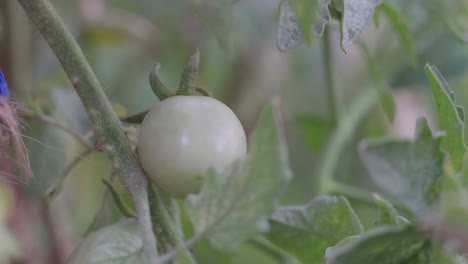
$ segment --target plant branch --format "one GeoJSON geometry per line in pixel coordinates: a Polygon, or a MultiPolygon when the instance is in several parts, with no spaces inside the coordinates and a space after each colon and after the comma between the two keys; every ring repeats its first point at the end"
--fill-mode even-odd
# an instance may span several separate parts
{"type": "MultiPolygon", "coordinates": [[[[153,230],[157,237],[161,247],[165,253],[169,252],[173,253],[170,258],[175,257],[176,253],[186,261],[185,263],[196,263],[191,253],[186,249],[190,248],[184,243],[183,236],[174,226],[174,221],[165,206],[161,196],[157,196],[152,184],[148,184],[148,194],[151,201],[150,208],[153,224],[153,230]]],[[[158,259],[158,263],[162,260],[158,259]]]]}
{"type": "Polygon", "coordinates": [[[380,93],[377,89],[371,88],[367,88],[356,97],[346,111],[344,112],[345,114],[338,124],[330,138],[330,142],[319,167],[317,187],[321,193],[327,193],[329,189],[333,188],[334,178],[336,171],[340,166],[340,158],[343,151],[352,141],[354,135],[369,111],[377,104],[380,97],[380,93]]]}
{"type": "Polygon", "coordinates": [[[333,128],[337,127],[338,120],[338,116],[336,104],[336,88],[334,80],[333,71],[333,60],[331,42],[329,35],[330,28],[326,27],[323,34],[322,38],[323,54],[323,60],[325,71],[325,82],[327,93],[328,111],[333,128]]]}
{"type": "Polygon", "coordinates": [[[50,250],[50,257],[49,261],[52,263],[65,263],[66,259],[63,242],[61,237],[56,227],[56,222],[52,213],[48,207],[46,199],[39,199],[39,206],[41,207],[39,211],[40,214],[44,223],[44,228],[46,229],[49,236],[48,239],[50,250]]]}
{"type": "Polygon", "coordinates": [[[101,179],[102,183],[106,186],[107,190],[109,191],[114,202],[117,207],[122,215],[125,217],[136,217],[136,215],[124,202],[120,197],[118,193],[115,189],[111,182],[105,179],[101,179]]]}
{"type": "Polygon", "coordinates": [[[74,87],[80,97],[87,112],[97,138],[102,145],[121,181],[129,190],[135,202],[146,262],[151,263],[155,261],[157,257],[156,241],[152,229],[147,190],[148,180],[141,166],[126,137],[119,120],[95,75],[80,48],[70,32],[66,28],[62,20],[48,0],[18,0],[27,14],[53,50],[74,87]]]}
{"type": "Polygon", "coordinates": [[[56,183],[52,185],[50,189],[46,192],[46,198],[48,202],[49,202],[59,194],[62,188],[64,182],[67,176],[72,170],[75,166],[79,164],[81,160],[95,151],[95,149],[93,148],[90,148],[86,149],[72,161],[71,161],[69,165],[65,167],[65,168],[60,175],[56,177],[57,181],[56,183]]]}
{"type": "MultiPolygon", "coordinates": [[[[99,223],[101,215],[106,206],[111,194],[110,193],[109,189],[106,188],[103,195],[100,206],[91,223],[86,230],[83,235],[85,236],[92,232],[98,228],[100,227],[100,223],[99,223]]],[[[113,183],[115,179],[115,175],[116,176],[114,171],[111,172],[108,182],[113,183]]]]}
{"type": "Polygon", "coordinates": [[[23,113],[23,116],[30,118],[36,119],[49,125],[54,126],[60,129],[74,138],[81,144],[85,147],[90,149],[94,148],[93,144],[85,137],[81,135],[69,127],[57,120],[48,116],[44,115],[39,115],[27,113],[23,113]]]}

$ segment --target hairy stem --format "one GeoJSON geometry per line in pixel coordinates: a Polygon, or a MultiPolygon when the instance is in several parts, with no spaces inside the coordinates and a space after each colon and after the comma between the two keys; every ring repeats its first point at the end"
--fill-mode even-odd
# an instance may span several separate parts
{"type": "MultiPolygon", "coordinates": [[[[153,224],[153,229],[158,238],[158,241],[165,254],[169,252],[175,253],[177,250],[178,257],[183,259],[185,263],[195,263],[194,258],[188,250],[184,243],[183,236],[180,232],[178,232],[174,225],[175,222],[166,208],[163,200],[161,196],[157,196],[152,184],[148,184],[148,193],[151,201],[150,207],[153,224]]],[[[160,263],[162,259],[158,259],[158,263],[160,263]]],[[[171,255],[173,258],[176,255],[171,255]]]]}
{"type": "Polygon", "coordinates": [[[60,129],[74,138],[81,144],[85,147],[90,149],[94,149],[93,145],[86,137],[82,136],[74,130],[57,120],[48,116],[44,115],[39,115],[27,113],[23,113],[23,116],[38,120],[47,124],[55,127],[60,129]]]}
{"type": "Polygon", "coordinates": [[[338,115],[336,105],[336,88],[334,80],[333,71],[333,60],[331,42],[329,35],[329,28],[325,28],[322,38],[323,54],[323,60],[325,71],[325,82],[327,93],[328,112],[330,117],[331,123],[333,127],[336,127],[338,120],[338,115]]]}
{"type": "Polygon", "coordinates": [[[135,154],[132,150],[130,144],[123,131],[120,122],[95,75],[76,41],[68,30],[50,2],[46,0],[18,0],[27,14],[53,50],[83,103],[93,127],[95,134],[112,163],[121,181],[130,191],[135,202],[143,242],[145,258],[148,263],[154,262],[157,258],[156,241],[152,229],[147,192],[148,181],[135,154]]]}

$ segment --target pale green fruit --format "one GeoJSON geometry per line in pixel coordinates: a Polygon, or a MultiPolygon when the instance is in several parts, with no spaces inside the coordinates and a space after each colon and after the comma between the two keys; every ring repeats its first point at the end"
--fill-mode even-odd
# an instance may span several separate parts
{"type": "Polygon", "coordinates": [[[191,193],[196,193],[200,191],[203,178],[207,171],[211,167],[221,171],[246,154],[247,146],[246,135],[240,122],[234,113],[223,103],[215,99],[204,96],[173,96],[154,106],[145,117],[141,127],[138,143],[138,151],[143,168],[147,174],[161,190],[174,197],[182,198],[191,193]]]}

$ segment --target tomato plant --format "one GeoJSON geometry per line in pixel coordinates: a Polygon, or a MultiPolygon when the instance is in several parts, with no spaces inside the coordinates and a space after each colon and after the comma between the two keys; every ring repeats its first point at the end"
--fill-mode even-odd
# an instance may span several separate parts
{"type": "Polygon", "coordinates": [[[81,0],[59,1],[41,0],[0,0],[0,68],[5,77],[0,80],[0,263],[150,263],[375,264],[457,264],[468,263],[468,165],[464,107],[468,105],[467,0],[377,0],[127,1],[81,0]],[[50,46],[45,47],[26,17],[50,46]],[[19,174],[28,174],[32,168],[34,180],[19,174]]]}

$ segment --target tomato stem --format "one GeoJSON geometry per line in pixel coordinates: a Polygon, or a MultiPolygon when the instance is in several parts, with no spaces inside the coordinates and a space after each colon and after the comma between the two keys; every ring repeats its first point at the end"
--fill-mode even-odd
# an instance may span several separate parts
{"type": "Polygon", "coordinates": [[[161,195],[156,195],[155,189],[151,183],[148,186],[148,194],[151,201],[150,205],[150,209],[152,218],[153,226],[153,231],[156,235],[158,239],[159,244],[165,253],[170,252],[177,248],[178,253],[187,260],[187,263],[196,263],[192,256],[187,249],[184,244],[183,235],[181,232],[177,232],[174,221],[166,208],[162,199],[161,195]]]}
{"type": "Polygon", "coordinates": [[[333,74],[334,72],[333,65],[332,42],[329,35],[330,28],[325,26],[324,32],[322,37],[323,55],[323,60],[325,71],[325,82],[327,94],[328,110],[329,117],[333,128],[337,127],[338,119],[338,113],[336,103],[336,87],[333,74]]]}
{"type": "Polygon", "coordinates": [[[129,190],[134,199],[143,243],[143,251],[147,263],[153,263],[157,257],[156,240],[152,231],[152,227],[147,190],[148,180],[124,132],[119,120],[94,73],[74,37],[69,31],[51,3],[47,0],[17,0],[54,52],[79,96],[85,108],[98,140],[102,145],[121,181],[129,190]]]}

